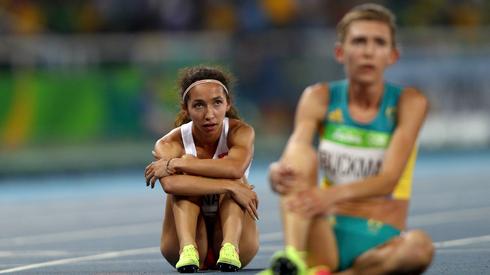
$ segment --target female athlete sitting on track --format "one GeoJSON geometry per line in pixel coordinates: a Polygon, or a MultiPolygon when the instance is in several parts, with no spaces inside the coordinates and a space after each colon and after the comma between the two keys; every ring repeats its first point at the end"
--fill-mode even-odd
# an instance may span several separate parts
{"type": "Polygon", "coordinates": [[[247,176],[253,154],[254,131],[252,127],[240,120],[231,100],[230,77],[221,70],[214,68],[199,66],[181,70],[180,87],[181,109],[176,121],[177,127],[156,142],[153,154],[156,160],[146,167],[145,174],[147,185],[153,188],[156,181],[160,180],[161,185],[167,195],[160,247],[163,257],[181,273],[195,272],[199,269],[218,269],[222,271],[236,271],[249,263],[258,251],[258,231],[256,226],[258,201],[257,195],[247,181],[247,176]]]}
{"type": "Polygon", "coordinates": [[[303,92],[297,108],[294,130],[280,160],[270,166],[270,178],[272,187],[281,197],[286,249],[275,254],[269,269],[261,274],[328,274],[327,269],[345,274],[418,274],[423,272],[431,262],[433,249],[430,237],[421,230],[405,231],[409,205],[412,176],[417,149],[416,140],[428,110],[428,102],[425,96],[414,88],[397,86],[384,80],[385,69],[396,62],[399,56],[395,41],[395,20],[393,14],[384,7],[374,4],[364,4],[353,9],[345,15],[337,26],[338,40],[335,50],[336,60],[344,65],[347,79],[310,86],[303,92]],[[324,175],[322,186],[317,186],[317,161],[324,175]],[[315,135],[319,135],[319,146],[316,151],[312,145],[315,135]],[[329,266],[314,269],[320,265],[329,266]]]}

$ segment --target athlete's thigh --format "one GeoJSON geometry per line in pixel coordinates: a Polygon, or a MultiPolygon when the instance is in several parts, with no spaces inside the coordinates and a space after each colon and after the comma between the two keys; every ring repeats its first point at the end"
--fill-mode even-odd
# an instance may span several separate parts
{"type": "Polygon", "coordinates": [[[243,226],[239,244],[239,252],[240,260],[242,264],[242,267],[246,266],[253,258],[256,254],[259,248],[259,234],[256,222],[246,211],[243,220],[243,226]]]}
{"type": "MultiPolygon", "coordinates": [[[[180,251],[180,246],[175,224],[175,220],[172,209],[174,200],[172,195],[168,194],[166,198],[165,208],[164,213],[164,217],[161,234],[160,247],[162,255],[166,258],[168,262],[174,266],[178,260],[180,251]]],[[[197,224],[196,237],[196,242],[200,257],[200,259],[204,259],[208,248],[208,242],[207,237],[206,226],[202,215],[199,215],[197,224]]]]}
{"type": "Polygon", "coordinates": [[[418,274],[424,271],[430,263],[432,259],[434,250],[432,242],[429,236],[424,232],[420,230],[412,230],[404,233],[391,239],[385,243],[367,251],[358,257],[354,263],[354,269],[361,270],[374,266],[381,267],[385,271],[389,272],[410,273],[418,274]]]}
{"type": "Polygon", "coordinates": [[[309,266],[323,265],[327,265],[331,270],[336,270],[338,265],[338,253],[336,239],[331,225],[327,218],[323,217],[318,217],[313,219],[310,228],[307,241],[307,260],[309,266]]]}
{"type": "MultiPolygon", "coordinates": [[[[256,254],[258,250],[259,246],[259,234],[256,222],[249,214],[245,211],[242,222],[242,231],[239,242],[239,253],[240,261],[243,267],[247,265],[253,258],[256,254]]],[[[212,243],[210,243],[214,252],[218,255],[220,249],[222,244],[223,238],[223,234],[221,226],[221,222],[219,219],[219,214],[217,217],[216,222],[214,226],[215,230],[214,231],[212,243]]],[[[224,198],[225,200],[225,195],[220,195],[220,204],[224,198]]]]}

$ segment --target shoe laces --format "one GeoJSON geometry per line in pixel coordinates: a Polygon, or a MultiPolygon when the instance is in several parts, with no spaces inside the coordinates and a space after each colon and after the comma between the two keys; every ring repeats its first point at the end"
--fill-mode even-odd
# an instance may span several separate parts
{"type": "Polygon", "coordinates": [[[232,244],[228,243],[225,243],[222,248],[221,253],[222,253],[224,257],[231,258],[238,258],[238,253],[237,253],[235,248],[232,244]]]}
{"type": "Polygon", "coordinates": [[[182,254],[185,257],[196,257],[197,253],[195,252],[197,252],[194,246],[192,245],[187,245],[183,247],[182,254]]]}

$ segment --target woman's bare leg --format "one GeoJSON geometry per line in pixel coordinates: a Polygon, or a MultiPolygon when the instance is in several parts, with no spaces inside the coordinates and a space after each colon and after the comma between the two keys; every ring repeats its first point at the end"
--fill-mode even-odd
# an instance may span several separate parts
{"type": "Polygon", "coordinates": [[[240,260],[242,264],[242,268],[249,264],[258,252],[259,246],[259,234],[256,222],[249,214],[245,214],[243,218],[242,233],[240,238],[239,247],[239,252],[240,260]]]}
{"type": "Polygon", "coordinates": [[[175,223],[176,230],[179,241],[179,246],[181,250],[185,245],[191,244],[197,247],[196,239],[197,225],[198,218],[200,214],[200,205],[201,197],[192,197],[172,196],[173,200],[172,206],[175,223]]]}
{"type": "Polygon", "coordinates": [[[240,238],[242,234],[243,224],[243,219],[245,214],[241,207],[233,200],[229,194],[224,194],[220,200],[219,215],[221,223],[222,235],[222,244],[227,243],[227,242],[233,244],[238,249],[240,238]]]}
{"type": "Polygon", "coordinates": [[[323,217],[317,217],[312,220],[308,236],[307,247],[307,263],[309,267],[315,267],[313,266],[323,265],[327,266],[330,270],[336,270],[337,268],[339,259],[338,258],[337,246],[336,239],[332,227],[327,219],[323,217]]]}
{"type": "MultiPolygon", "coordinates": [[[[175,200],[173,195],[167,195],[166,204],[163,223],[161,236],[160,247],[161,252],[164,258],[174,267],[179,259],[180,250],[182,249],[181,243],[176,225],[174,213],[175,200]]],[[[198,214],[197,223],[197,228],[193,230],[194,234],[194,241],[199,252],[201,264],[205,257],[208,247],[208,243],[205,223],[202,215],[198,214]]],[[[181,207],[179,214],[186,214],[181,207]]],[[[185,218],[181,218],[181,224],[185,218]]],[[[193,233],[187,233],[188,236],[193,233]]],[[[183,231],[187,229],[179,229],[183,231]]]]}
{"type": "Polygon", "coordinates": [[[389,241],[385,244],[376,248],[367,251],[357,258],[352,268],[338,274],[346,275],[361,274],[421,274],[431,263],[434,252],[434,248],[431,239],[427,234],[420,230],[414,230],[406,233],[389,241]]]}
{"type": "MultiPolygon", "coordinates": [[[[284,233],[284,240],[286,245],[294,247],[297,251],[306,251],[306,249],[310,227],[312,220],[296,213],[288,209],[287,204],[288,202],[296,197],[296,192],[292,192],[292,193],[280,196],[284,233]]],[[[296,177],[297,191],[316,186],[317,180],[317,161],[316,152],[311,147],[297,146],[299,148],[291,147],[283,157],[286,164],[295,169],[296,173],[296,177]]]]}
{"type": "Polygon", "coordinates": [[[296,188],[285,195],[281,195],[281,210],[283,222],[284,235],[284,239],[286,247],[285,251],[277,253],[271,264],[270,270],[275,274],[281,273],[302,272],[309,267],[324,265],[331,270],[337,269],[338,259],[337,246],[333,231],[327,219],[323,217],[317,217],[309,218],[298,214],[290,209],[288,205],[291,201],[296,199],[299,192],[309,188],[317,188],[317,158],[316,151],[310,146],[299,145],[292,143],[288,147],[281,159],[281,165],[285,165],[292,168],[294,172],[294,183],[296,188]]]}
{"type": "Polygon", "coordinates": [[[220,203],[219,213],[221,224],[222,237],[217,236],[214,243],[219,245],[219,249],[223,244],[228,242],[234,245],[239,255],[242,266],[243,267],[249,263],[257,253],[259,245],[258,232],[257,226],[255,220],[236,203],[230,195],[227,194],[222,196],[220,203]]]}

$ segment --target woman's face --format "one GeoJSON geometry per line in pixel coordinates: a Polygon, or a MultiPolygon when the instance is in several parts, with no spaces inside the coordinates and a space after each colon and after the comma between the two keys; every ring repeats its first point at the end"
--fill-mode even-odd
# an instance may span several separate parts
{"type": "Polygon", "coordinates": [[[230,108],[224,89],[219,84],[213,83],[202,83],[192,88],[188,93],[187,106],[187,110],[189,117],[193,122],[193,125],[201,132],[209,134],[215,133],[221,130],[221,125],[226,113],[230,108]]]}
{"type": "Polygon", "coordinates": [[[350,79],[361,83],[368,84],[377,81],[382,81],[384,72],[387,67],[396,62],[399,56],[398,51],[393,47],[391,34],[389,26],[382,22],[375,21],[359,20],[351,23],[348,28],[345,39],[342,43],[337,45],[335,52],[337,60],[345,66],[346,73],[350,79]]]}

